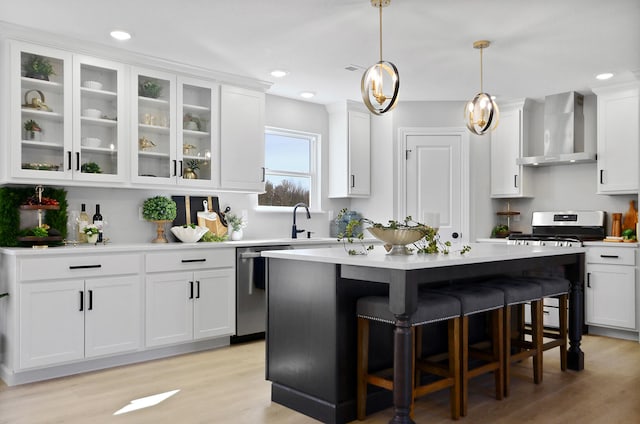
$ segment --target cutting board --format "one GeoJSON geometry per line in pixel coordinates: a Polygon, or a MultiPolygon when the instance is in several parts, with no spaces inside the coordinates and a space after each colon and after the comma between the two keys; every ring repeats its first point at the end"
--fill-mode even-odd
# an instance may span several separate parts
{"type": "Polygon", "coordinates": [[[635,231],[636,227],[636,223],[638,222],[638,213],[635,207],[635,201],[631,199],[629,209],[625,214],[623,220],[622,226],[622,230],[631,229],[635,231]]]}

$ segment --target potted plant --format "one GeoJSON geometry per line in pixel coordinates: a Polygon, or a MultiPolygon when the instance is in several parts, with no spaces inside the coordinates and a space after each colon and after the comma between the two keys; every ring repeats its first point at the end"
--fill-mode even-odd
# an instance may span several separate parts
{"type": "Polygon", "coordinates": [[[155,82],[150,80],[146,80],[139,84],[139,96],[157,99],[156,98],[160,97],[162,90],[162,86],[161,86],[155,82]]]}
{"type": "Polygon", "coordinates": [[[151,242],[158,243],[166,243],[168,242],[164,234],[164,224],[172,221],[176,218],[177,212],[177,207],[175,202],[170,198],[163,196],[155,196],[144,201],[142,213],[144,219],[156,223],[157,227],[157,237],[151,242]]]}
{"type": "Polygon", "coordinates": [[[231,240],[241,240],[243,236],[243,228],[245,228],[247,224],[242,217],[231,213],[226,213],[225,217],[228,224],[231,229],[231,233],[230,236],[231,240]]]}
{"type": "Polygon", "coordinates": [[[25,131],[25,139],[30,140],[40,140],[41,138],[42,130],[38,123],[31,119],[26,121],[25,121],[23,126],[25,131]]]}
{"type": "Polygon", "coordinates": [[[26,77],[31,78],[39,79],[49,81],[49,75],[55,75],[53,67],[47,58],[39,55],[30,55],[26,63],[24,63],[23,68],[26,77]]]}
{"type": "Polygon", "coordinates": [[[95,162],[87,162],[87,163],[81,165],[81,172],[84,173],[102,173],[102,171],[99,165],[95,162]]]}
{"type": "Polygon", "coordinates": [[[191,160],[186,161],[186,167],[183,173],[183,178],[186,179],[196,179],[199,177],[198,176],[195,171],[199,169],[199,161],[195,159],[191,159],[191,160]]]}
{"type": "Polygon", "coordinates": [[[94,224],[89,224],[84,227],[82,231],[87,237],[87,242],[92,244],[96,243],[98,239],[99,231],[98,227],[94,224]]]}

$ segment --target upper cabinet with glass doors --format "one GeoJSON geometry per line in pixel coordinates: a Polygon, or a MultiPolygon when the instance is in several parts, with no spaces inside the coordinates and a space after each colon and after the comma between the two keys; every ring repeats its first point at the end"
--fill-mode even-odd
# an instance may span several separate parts
{"type": "Polygon", "coordinates": [[[71,67],[72,55],[67,52],[13,41],[11,45],[11,141],[11,173],[12,177],[71,179],[71,149],[72,109],[71,92],[72,78],[71,67]]]}
{"type": "Polygon", "coordinates": [[[123,120],[124,65],[72,54],[64,51],[18,42],[11,42],[12,61],[11,154],[11,176],[21,178],[99,181],[123,181],[125,173],[124,157],[126,124],[123,120]]]}

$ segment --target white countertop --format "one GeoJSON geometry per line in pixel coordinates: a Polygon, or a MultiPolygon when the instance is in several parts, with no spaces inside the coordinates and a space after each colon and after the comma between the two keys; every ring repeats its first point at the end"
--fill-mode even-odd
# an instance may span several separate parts
{"type": "Polygon", "coordinates": [[[53,247],[42,249],[37,249],[24,247],[6,248],[0,248],[0,253],[9,255],[24,256],[41,255],[45,256],[50,255],[60,255],[83,253],[126,252],[169,251],[178,249],[182,250],[187,249],[210,249],[243,247],[285,245],[313,245],[324,246],[333,244],[338,245],[337,239],[332,237],[323,238],[318,236],[317,238],[283,238],[243,240],[237,241],[213,242],[183,243],[179,242],[161,243],[109,243],[105,245],[101,244],[96,245],[88,244],[83,244],[53,247]]]}
{"type": "Polygon", "coordinates": [[[261,255],[265,257],[304,261],[373,267],[378,268],[406,270],[441,267],[528,258],[587,252],[584,247],[556,247],[522,246],[492,243],[472,243],[470,252],[463,255],[453,252],[447,255],[443,254],[436,254],[388,255],[382,246],[377,246],[366,255],[350,255],[343,249],[312,249],[264,251],[261,255]]]}

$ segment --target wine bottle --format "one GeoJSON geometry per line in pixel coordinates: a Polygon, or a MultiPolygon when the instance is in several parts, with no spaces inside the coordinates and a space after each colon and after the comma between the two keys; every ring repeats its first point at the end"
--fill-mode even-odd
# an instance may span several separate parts
{"type": "Polygon", "coordinates": [[[98,242],[102,242],[103,240],[103,218],[100,212],[100,205],[96,203],[96,211],[94,215],[93,216],[93,224],[97,227],[99,232],[98,235],[98,242]]]}
{"type": "Polygon", "coordinates": [[[78,220],[78,241],[81,243],[87,243],[87,236],[84,232],[84,228],[89,224],[89,217],[86,212],[86,208],[84,202],[81,206],[81,211],[78,220]]]}

